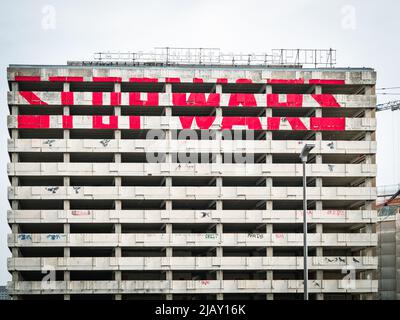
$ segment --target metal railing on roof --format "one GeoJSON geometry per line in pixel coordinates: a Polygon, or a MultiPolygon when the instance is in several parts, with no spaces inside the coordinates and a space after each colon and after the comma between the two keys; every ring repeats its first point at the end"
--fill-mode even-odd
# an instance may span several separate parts
{"type": "Polygon", "coordinates": [[[270,53],[264,53],[260,54],[252,53],[224,53],[218,48],[187,48],[157,47],[153,51],[147,52],[142,51],[134,52],[98,52],[94,54],[94,63],[106,65],[119,64],[146,65],[152,64],[155,65],[200,65],[223,66],[282,66],[301,67],[305,66],[314,67],[322,67],[333,68],[336,63],[336,50],[332,49],[272,49],[270,53]]]}

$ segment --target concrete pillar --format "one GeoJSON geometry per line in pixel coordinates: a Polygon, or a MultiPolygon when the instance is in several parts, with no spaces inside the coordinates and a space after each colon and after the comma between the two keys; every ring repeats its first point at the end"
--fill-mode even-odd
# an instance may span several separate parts
{"type": "Polygon", "coordinates": [[[64,106],[63,109],[63,115],[70,115],[70,107],[68,106],[64,106]]]}
{"type": "MultiPolygon", "coordinates": [[[[266,248],[266,256],[269,257],[273,257],[274,253],[273,246],[269,246],[267,247],[266,248]]],[[[266,279],[269,281],[273,281],[274,277],[273,276],[273,270],[270,270],[266,271],[266,279]]],[[[266,233],[268,234],[272,234],[273,232],[273,224],[271,223],[267,223],[266,226],[266,233]]],[[[273,201],[267,201],[266,204],[266,210],[268,211],[272,211],[273,209],[273,201]]],[[[274,300],[274,294],[270,293],[269,292],[266,296],[267,301],[268,300],[274,300]]],[[[268,179],[272,179],[268,177],[267,181],[267,185],[268,187],[268,179]]],[[[272,181],[271,184],[272,186],[272,181]]]]}
{"type": "MultiPolygon", "coordinates": [[[[116,140],[120,140],[121,138],[121,130],[114,130],[114,139],[116,140]]],[[[121,116],[121,107],[119,106],[114,106],[114,115],[117,116],[121,116]]],[[[119,153],[115,153],[114,156],[114,162],[116,163],[120,163],[121,161],[121,154],[119,153]]],[[[114,86],[114,92],[121,92],[121,83],[115,83],[114,86]]],[[[117,184],[116,185],[117,187],[117,184]]]]}
{"type": "Polygon", "coordinates": [[[11,91],[19,91],[19,86],[18,82],[12,82],[11,85],[11,91]]]}
{"type": "MultiPolygon", "coordinates": [[[[13,224],[11,225],[12,233],[15,234],[16,234],[20,233],[20,229],[19,224],[13,224]]],[[[19,257],[20,255],[19,249],[18,247],[14,247],[13,249],[12,247],[12,257],[15,258],[19,257]]],[[[12,201],[12,209],[16,209],[18,208],[18,204],[17,201],[12,201]],[[14,204],[15,203],[17,204],[14,204]]],[[[13,278],[14,276],[14,272],[17,276],[18,274],[18,272],[17,271],[13,272],[13,278]]]]}
{"type": "MultiPolygon", "coordinates": [[[[122,232],[122,224],[120,223],[115,223],[114,226],[114,233],[119,234],[123,233],[122,232]]],[[[115,256],[116,258],[120,258],[122,256],[121,247],[119,246],[118,245],[115,249],[115,256]]],[[[115,203],[115,209],[116,211],[120,211],[122,208],[122,204],[121,200],[116,200],[115,203]]],[[[120,177],[116,178],[118,179],[119,178],[120,180],[120,177]]]]}
{"type": "MultiPolygon", "coordinates": [[[[166,274],[166,279],[169,283],[169,288],[172,288],[172,284],[173,278],[172,271],[167,271],[166,274]]],[[[169,293],[167,294],[166,295],[166,300],[173,300],[173,294],[169,293]]]]}
{"type": "Polygon", "coordinates": [[[13,176],[11,180],[12,187],[13,186],[18,186],[19,184],[19,178],[14,176],[13,176]]]}
{"type": "MultiPolygon", "coordinates": [[[[222,237],[223,232],[224,229],[222,223],[218,223],[216,227],[217,229],[216,231],[220,238],[221,237],[222,237]]],[[[217,257],[221,258],[224,256],[224,252],[222,247],[220,246],[216,248],[216,253],[217,257]]],[[[224,274],[223,270],[217,270],[217,280],[222,282],[224,279],[224,274]]],[[[216,209],[218,210],[222,210],[222,201],[218,200],[216,205],[216,209]]],[[[222,292],[218,292],[217,295],[217,300],[224,300],[224,295],[222,292]]],[[[222,178],[217,178],[217,183],[221,185],[222,187],[222,178]],[[218,179],[220,179],[220,183],[218,183],[218,179]]]]}
{"type": "Polygon", "coordinates": [[[215,92],[218,94],[222,94],[222,85],[220,84],[216,84],[215,87],[215,92]]]}
{"type": "MultiPolygon", "coordinates": [[[[121,116],[121,107],[119,106],[115,106],[114,109],[114,115],[117,116],[121,116]]],[[[121,138],[121,130],[114,130],[114,137],[116,140],[120,140],[121,138]]]]}
{"type": "MultiPolygon", "coordinates": [[[[216,225],[216,232],[221,238],[223,233],[223,224],[220,223],[216,225]]],[[[216,275],[216,280],[223,282],[223,270],[217,270],[216,275]]],[[[216,200],[216,211],[223,211],[223,202],[220,200],[216,200]]],[[[223,164],[223,157],[221,152],[216,155],[216,164],[223,164]]],[[[216,257],[223,257],[223,248],[220,246],[216,248],[216,257]]],[[[216,186],[222,189],[223,183],[222,177],[216,177],[216,186]]],[[[222,131],[218,130],[216,133],[216,141],[222,141],[222,131]]],[[[216,108],[216,117],[222,117],[222,108],[216,108]]],[[[222,292],[218,292],[216,296],[216,300],[223,300],[224,296],[222,292]]],[[[222,85],[218,84],[220,85],[216,85],[216,93],[222,94],[222,85]]],[[[221,192],[221,189],[218,190],[221,192]]]]}
{"type": "Polygon", "coordinates": [[[65,177],[64,176],[63,181],[65,187],[69,187],[70,185],[70,177],[65,177]]]}
{"type": "MultiPolygon", "coordinates": [[[[17,153],[11,153],[11,163],[15,163],[19,162],[19,154],[17,153]]],[[[19,138],[19,134],[18,129],[12,129],[11,132],[11,138],[13,139],[17,139],[19,138]]],[[[18,116],[19,112],[18,111],[18,107],[16,106],[11,106],[11,114],[15,116],[18,116]]],[[[19,227],[17,224],[13,224],[11,228],[12,228],[12,233],[15,234],[19,233],[19,227]]],[[[17,82],[12,82],[11,87],[11,91],[17,91],[19,90],[17,82]]],[[[19,255],[19,249],[17,248],[12,248],[12,256],[14,257],[18,257],[19,255]]],[[[12,186],[18,186],[19,182],[17,177],[12,177],[12,186]]],[[[18,281],[19,272],[13,272],[12,275],[13,281],[18,281]]],[[[14,210],[18,209],[19,205],[18,206],[18,201],[12,201],[12,205],[11,206],[14,210]]],[[[18,300],[18,296],[14,296],[12,300],[18,300]]]]}
{"type": "MultiPolygon", "coordinates": [[[[118,259],[122,257],[122,251],[120,246],[116,246],[114,250],[115,257],[117,261],[118,265],[120,263],[120,259],[118,259]]],[[[114,233],[119,234],[123,233],[122,232],[122,227],[121,223],[115,223],[114,226],[114,233]]],[[[116,270],[118,271],[114,271],[114,280],[120,282],[122,279],[122,275],[120,270],[116,270]]],[[[121,200],[116,200],[115,203],[115,210],[117,211],[121,210],[122,205],[121,200]]],[[[115,294],[114,299],[117,300],[122,300],[122,295],[120,294],[115,294]]],[[[119,177],[115,179],[120,179],[120,177],[119,177]]]]}
{"type": "MultiPolygon", "coordinates": [[[[273,201],[269,200],[267,200],[265,209],[268,211],[272,211],[273,209],[273,201]]],[[[267,176],[266,181],[266,187],[272,188],[273,184],[273,178],[267,176]]],[[[266,247],[266,256],[269,257],[273,257],[273,248],[271,245],[270,247],[266,247]]],[[[266,270],[266,277],[268,281],[273,281],[273,272],[272,270],[268,270],[267,272],[266,270]]],[[[266,232],[268,235],[268,233],[272,234],[273,232],[273,224],[269,223],[270,224],[266,224],[266,232]]],[[[272,154],[267,154],[266,157],[266,163],[272,163],[272,154]]],[[[266,295],[266,299],[269,300],[273,300],[275,296],[271,293],[266,295]]],[[[271,112],[272,110],[267,108],[267,112],[271,112]]],[[[271,135],[271,140],[272,138],[272,134],[273,133],[269,132],[271,135]]]]}
{"type": "MultiPolygon", "coordinates": [[[[223,224],[219,223],[216,226],[216,232],[220,238],[221,236],[222,238],[223,230],[223,224]]],[[[217,248],[216,246],[216,256],[222,259],[223,255],[223,248],[222,246],[218,246],[217,248]]],[[[216,278],[217,280],[222,282],[223,280],[223,270],[217,270],[216,274],[216,278]]],[[[217,211],[221,211],[223,207],[222,201],[218,200],[217,202],[216,200],[216,209],[217,211]]],[[[216,296],[217,300],[223,300],[224,296],[222,292],[218,292],[216,296]]],[[[217,178],[217,185],[222,186],[222,178],[217,178]]]]}
{"type": "MultiPolygon", "coordinates": [[[[63,233],[67,235],[67,237],[70,233],[70,224],[68,223],[64,223],[63,226],[63,233]]],[[[70,210],[70,201],[68,200],[64,200],[63,203],[63,209],[66,211],[70,210]]],[[[64,257],[70,257],[70,248],[68,247],[64,247],[64,257]]]]}
{"type": "MultiPolygon", "coordinates": [[[[19,154],[17,153],[12,153],[11,156],[11,161],[12,163],[16,163],[19,162],[19,154]]],[[[14,139],[18,139],[19,137],[18,129],[12,129],[11,132],[11,138],[14,139]]],[[[17,116],[18,114],[18,107],[16,106],[12,106],[11,109],[11,113],[12,115],[17,116]]],[[[18,178],[16,177],[12,177],[12,185],[14,186],[18,186],[18,178]]],[[[18,90],[18,83],[12,83],[16,85],[18,90]]]]}
{"type": "MultiPolygon", "coordinates": [[[[316,179],[316,187],[322,188],[323,187],[323,183],[322,178],[318,177],[316,179]]],[[[319,280],[323,280],[323,271],[321,270],[317,270],[316,273],[316,279],[319,280]]],[[[323,233],[323,224],[316,224],[316,233],[323,233]]],[[[323,210],[323,208],[322,201],[318,200],[316,202],[316,210],[323,210]]],[[[323,248],[321,247],[317,247],[316,250],[316,255],[320,257],[321,256],[323,256],[323,248]]],[[[321,164],[323,163],[321,154],[317,154],[316,157],[316,162],[317,164],[321,164]]],[[[322,117],[322,110],[321,108],[317,108],[315,114],[316,117],[322,117]]],[[[316,136],[316,141],[321,141],[322,139],[322,133],[317,131],[316,136]]],[[[324,294],[322,293],[317,293],[316,295],[316,299],[319,300],[323,300],[324,298],[324,294]]],[[[316,93],[321,95],[322,91],[321,86],[316,86],[316,93]]]]}
{"type": "MultiPolygon", "coordinates": [[[[66,222],[63,226],[63,233],[67,235],[69,235],[70,231],[70,224],[66,222]]],[[[63,179],[63,183],[64,187],[69,187],[70,185],[70,177],[68,176],[64,176],[63,179]]],[[[66,211],[70,210],[70,201],[68,200],[64,200],[63,203],[63,209],[66,211]]],[[[70,257],[70,248],[68,247],[64,247],[64,257],[70,257]]],[[[68,163],[70,160],[70,155],[68,154],[63,154],[63,158],[64,162],[68,163]]],[[[68,273],[68,278],[69,276],[69,271],[65,271],[64,274],[64,280],[65,282],[66,273],[68,273]]]]}
{"type": "MultiPolygon", "coordinates": [[[[271,164],[273,163],[273,159],[272,154],[266,154],[265,161],[266,164],[271,164]]],[[[266,187],[272,187],[273,185],[273,178],[271,177],[267,177],[266,180],[266,187]]],[[[270,210],[272,210],[272,206],[273,204],[271,200],[269,204],[271,208],[270,210]]],[[[267,109],[267,112],[272,114],[272,110],[271,109],[267,109]]],[[[272,139],[272,132],[269,132],[270,136],[270,139],[272,139]]],[[[267,134],[268,136],[268,131],[267,134]]]]}
{"type": "MultiPolygon", "coordinates": [[[[165,109],[165,116],[171,117],[172,115],[172,110],[171,106],[166,106],[165,109]]],[[[166,84],[165,87],[165,92],[168,94],[172,95],[172,84],[166,84]]],[[[172,140],[172,134],[171,130],[166,130],[165,135],[165,139],[168,140],[172,140]]],[[[166,160],[165,158],[166,163],[171,163],[172,161],[172,155],[171,153],[167,153],[166,156],[166,160]]]]}
{"type": "Polygon", "coordinates": [[[365,93],[363,94],[368,95],[375,95],[375,86],[373,85],[369,85],[365,86],[365,93]]]}
{"type": "Polygon", "coordinates": [[[63,137],[66,141],[67,140],[70,138],[70,130],[66,129],[63,131],[63,137]]]}
{"type": "MultiPolygon", "coordinates": [[[[64,153],[63,156],[63,162],[67,163],[70,162],[70,154],[68,153],[64,153]]],[[[69,116],[70,114],[70,107],[68,106],[64,106],[63,109],[63,115],[69,116]]],[[[70,130],[65,130],[64,128],[63,133],[63,139],[67,139],[66,140],[70,138],[70,130]]],[[[70,90],[70,83],[63,83],[63,91],[65,92],[69,92],[70,90]]],[[[68,177],[64,177],[64,186],[67,186],[66,187],[70,185],[70,178],[68,177]]],[[[69,202],[70,201],[65,200],[64,203],[64,210],[68,210],[70,209],[69,202]],[[68,209],[65,208],[67,207],[68,209]]],[[[64,248],[64,257],[68,256],[69,258],[70,254],[70,249],[68,248],[64,248]]],[[[64,274],[64,282],[65,280],[67,275],[68,278],[67,282],[68,280],[69,282],[69,271],[65,271],[64,274]]],[[[67,226],[67,228],[64,224],[64,233],[65,233],[69,233],[69,224],[67,226]],[[66,232],[66,228],[68,229],[68,231],[66,232]]],[[[64,300],[70,300],[70,295],[66,294],[64,296],[64,300]]]]}
{"type": "Polygon", "coordinates": [[[70,280],[70,272],[69,271],[65,271],[64,274],[64,280],[65,282],[69,282],[70,280]]]}
{"type": "MultiPolygon", "coordinates": [[[[169,281],[169,287],[172,288],[173,275],[173,271],[171,270],[167,270],[166,273],[166,280],[169,281]]],[[[165,225],[165,233],[170,234],[174,233],[173,232],[173,226],[170,222],[165,225]]],[[[166,257],[172,257],[173,255],[173,248],[171,247],[166,247],[165,249],[166,253],[166,257]]],[[[165,206],[166,204],[166,211],[171,213],[172,209],[172,201],[168,200],[167,200],[165,206]]],[[[166,186],[169,187],[172,185],[172,178],[167,176],[166,181],[166,186]]],[[[173,298],[172,294],[166,294],[166,300],[172,300],[173,298]]]]}
{"type": "MultiPolygon", "coordinates": [[[[315,113],[315,117],[322,117],[322,108],[318,107],[320,108],[316,108],[315,113]]],[[[315,88],[315,94],[322,94],[322,87],[320,85],[316,85],[315,88]]],[[[314,138],[318,141],[322,140],[322,132],[316,132],[316,137],[314,138]]],[[[322,161],[321,162],[322,164],[322,161]]]]}
{"type": "Polygon", "coordinates": [[[70,162],[70,154],[68,153],[64,153],[63,156],[63,162],[68,163],[70,162]]]}
{"type": "MultiPolygon", "coordinates": [[[[223,157],[222,153],[217,153],[216,155],[215,162],[218,164],[222,164],[223,162],[223,157]]],[[[222,136],[223,138],[222,131],[223,130],[217,130],[216,133],[216,141],[222,141],[222,136]]],[[[218,117],[222,117],[222,109],[220,108],[216,108],[216,116],[218,117]]]]}
{"type": "Polygon", "coordinates": [[[12,153],[11,156],[11,161],[14,163],[19,162],[19,157],[18,153],[12,153]]]}
{"type": "MultiPolygon", "coordinates": [[[[11,163],[15,163],[19,162],[19,154],[17,153],[12,153],[11,156],[11,163]]],[[[11,132],[11,138],[13,139],[17,139],[19,138],[18,129],[12,129],[11,132]]],[[[19,233],[19,225],[17,224],[12,224],[11,229],[12,227],[12,233],[15,234],[19,233]]],[[[12,253],[12,257],[19,257],[19,249],[15,247],[11,249],[12,253]]],[[[11,114],[15,116],[19,115],[18,114],[18,107],[16,106],[11,106],[11,114]]],[[[17,271],[13,271],[15,272],[12,272],[12,280],[16,282],[19,278],[19,274],[17,271]]],[[[12,201],[11,203],[11,207],[13,210],[17,210],[19,206],[18,201],[12,201]]],[[[18,91],[18,83],[16,82],[12,82],[11,87],[11,91],[18,91]]],[[[18,186],[19,181],[17,177],[12,177],[12,186],[18,186]]],[[[18,300],[18,296],[14,296],[12,299],[14,300],[18,300]]]]}
{"type": "MultiPolygon", "coordinates": [[[[268,117],[272,117],[273,113],[271,112],[273,111],[272,108],[267,107],[266,109],[265,107],[265,115],[268,119],[268,117]]],[[[267,141],[270,140],[272,140],[272,131],[266,131],[266,137],[265,137],[267,141]]],[[[271,85],[267,85],[266,88],[266,94],[272,94],[272,87],[271,85]]],[[[270,155],[271,157],[271,164],[272,162],[272,155],[270,155]]],[[[267,156],[269,156],[268,154],[267,156]]]]}
{"type": "Polygon", "coordinates": [[[63,85],[63,91],[65,92],[69,92],[70,90],[70,83],[68,82],[64,82],[63,85]]]}
{"type": "MultiPolygon", "coordinates": [[[[63,226],[63,233],[68,237],[70,233],[70,224],[68,223],[64,223],[63,226]]],[[[67,283],[67,287],[70,280],[70,271],[64,271],[63,278],[64,276],[64,282],[67,283]]],[[[70,257],[70,247],[64,247],[63,252],[64,259],[66,259],[70,257]]],[[[63,201],[64,205],[64,210],[70,210],[70,204],[69,200],[65,200],[63,201]]],[[[64,294],[64,300],[70,300],[70,295],[68,294],[64,294]]],[[[68,183],[69,185],[69,181],[68,179],[68,183]]]]}
{"type": "Polygon", "coordinates": [[[11,132],[11,138],[14,139],[14,140],[19,138],[19,134],[18,130],[14,129],[12,129],[11,132]]]}
{"type": "MultiPolygon", "coordinates": [[[[19,162],[19,153],[11,153],[11,163],[15,163],[19,162]]],[[[18,129],[11,129],[11,139],[19,139],[18,129]]],[[[19,234],[19,224],[11,224],[12,234],[19,234]]],[[[16,258],[19,257],[19,248],[15,247],[11,249],[12,253],[12,257],[16,258]]],[[[12,280],[15,282],[19,280],[19,272],[15,270],[12,274],[12,280]]],[[[11,208],[16,211],[19,207],[19,202],[15,200],[11,202],[11,208]]],[[[18,106],[11,106],[11,114],[17,117],[18,113],[18,106]]],[[[13,177],[11,182],[12,186],[18,186],[19,182],[18,177],[13,177]]],[[[13,82],[11,86],[11,91],[18,91],[18,82],[13,82]]],[[[15,296],[11,299],[18,300],[18,296],[15,296]]]]}
{"type": "Polygon", "coordinates": [[[11,138],[14,139],[14,140],[19,138],[19,134],[18,130],[14,129],[12,129],[11,132],[11,138]]]}
{"type": "MultiPolygon", "coordinates": [[[[323,273],[324,275],[323,270],[317,270],[316,273],[316,279],[319,280],[324,280],[323,273]]],[[[316,226],[316,233],[322,234],[323,232],[323,224],[319,223],[317,223],[316,226]]],[[[323,255],[323,247],[316,247],[316,256],[318,257],[322,257],[323,255]]],[[[316,300],[324,300],[324,294],[322,293],[317,293],[316,296],[316,300]]],[[[318,201],[317,204],[317,210],[322,210],[322,206],[321,201],[318,201]]]]}
{"type": "Polygon", "coordinates": [[[11,106],[11,114],[14,115],[18,115],[19,114],[18,109],[18,107],[16,106],[11,106]]]}
{"type": "Polygon", "coordinates": [[[19,204],[18,200],[13,200],[12,203],[12,209],[14,210],[18,210],[19,208],[19,204]]]}
{"type": "Polygon", "coordinates": [[[114,139],[116,140],[120,140],[121,138],[121,130],[115,130],[114,133],[114,139]]]}
{"type": "MultiPolygon", "coordinates": [[[[18,129],[12,129],[11,132],[11,138],[13,139],[17,139],[19,138],[18,129]]],[[[14,116],[18,116],[19,112],[18,111],[18,107],[16,106],[12,106],[11,109],[11,114],[14,116]]]]}

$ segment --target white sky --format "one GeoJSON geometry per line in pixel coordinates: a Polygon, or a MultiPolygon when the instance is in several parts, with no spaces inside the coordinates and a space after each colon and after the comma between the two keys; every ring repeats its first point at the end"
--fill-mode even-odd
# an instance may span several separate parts
{"type": "MultiPolygon", "coordinates": [[[[5,262],[10,253],[7,247],[7,235],[10,231],[6,222],[6,212],[9,207],[7,196],[8,180],[5,167],[9,159],[7,153],[7,128],[6,117],[8,113],[6,98],[7,87],[6,78],[6,66],[13,63],[30,64],[65,64],[67,60],[81,60],[90,59],[95,51],[131,51],[148,50],[158,46],[183,47],[218,47],[225,52],[261,53],[274,48],[334,48],[338,50],[338,66],[373,67],[378,71],[378,87],[400,86],[399,67],[400,2],[396,0],[337,0],[333,1],[309,0],[245,0],[187,0],[105,1],[101,0],[85,1],[57,1],[53,0],[43,1],[16,0],[2,2],[0,14],[0,99],[2,106],[0,132],[2,151],[0,155],[0,286],[10,279],[5,262]]],[[[400,183],[400,111],[386,111],[378,114],[378,185],[400,183]]],[[[379,102],[400,99],[398,96],[379,96],[379,102]]]]}

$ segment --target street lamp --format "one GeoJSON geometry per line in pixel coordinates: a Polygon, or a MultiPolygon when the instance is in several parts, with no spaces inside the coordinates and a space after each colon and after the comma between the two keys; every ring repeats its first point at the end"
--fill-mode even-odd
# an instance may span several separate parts
{"type": "Polygon", "coordinates": [[[304,267],[304,300],[308,300],[308,268],[307,261],[308,257],[307,236],[307,206],[306,189],[307,185],[306,180],[306,165],[310,151],[316,146],[313,144],[305,144],[300,154],[300,158],[303,165],[303,245],[304,267]]]}

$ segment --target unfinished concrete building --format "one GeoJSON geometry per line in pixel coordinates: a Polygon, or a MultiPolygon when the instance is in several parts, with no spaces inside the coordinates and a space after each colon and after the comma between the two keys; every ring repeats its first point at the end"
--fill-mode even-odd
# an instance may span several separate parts
{"type": "Polygon", "coordinates": [[[379,285],[379,290],[376,299],[383,300],[400,300],[400,222],[399,208],[393,208],[395,212],[393,215],[380,216],[378,219],[377,229],[378,239],[377,253],[379,265],[378,273],[379,285]]]}
{"type": "Polygon", "coordinates": [[[383,186],[377,188],[377,198],[378,219],[376,227],[378,242],[376,253],[378,260],[378,292],[375,299],[384,300],[400,300],[400,194],[400,184],[398,185],[383,186]]]}
{"type": "Polygon", "coordinates": [[[377,218],[373,205],[376,197],[375,132],[375,71],[362,68],[307,68],[299,66],[172,64],[115,64],[75,62],[64,65],[10,65],[7,73],[10,91],[8,97],[9,156],[8,173],[10,180],[8,222],[12,231],[7,240],[12,255],[7,262],[13,280],[8,285],[9,295],[18,299],[303,299],[302,170],[299,154],[306,141],[316,143],[307,166],[308,183],[309,255],[309,290],[311,299],[371,299],[378,289],[376,277],[377,260],[373,253],[378,241],[373,226],[377,218]]]}

